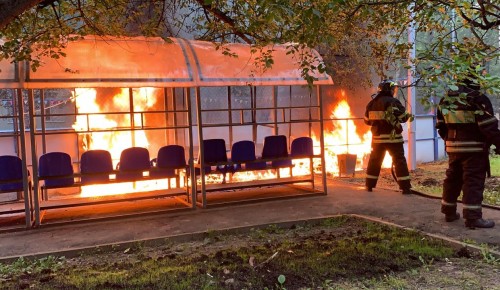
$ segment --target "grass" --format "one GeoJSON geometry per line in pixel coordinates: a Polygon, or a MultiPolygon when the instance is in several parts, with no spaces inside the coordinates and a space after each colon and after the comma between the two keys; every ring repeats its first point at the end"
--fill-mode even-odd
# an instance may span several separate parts
{"type": "MultiPolygon", "coordinates": [[[[486,188],[483,194],[483,203],[489,205],[500,206],[500,188],[498,187],[486,188]]],[[[424,185],[416,184],[414,187],[415,190],[428,194],[432,196],[441,197],[442,195],[442,186],[430,185],[424,185]]],[[[490,160],[491,176],[496,177],[500,176],[500,156],[490,156],[490,160]]],[[[461,199],[461,196],[458,198],[461,199]]]]}
{"type": "Polygon", "coordinates": [[[38,261],[30,262],[24,260],[0,267],[0,288],[71,289],[216,289],[314,289],[335,289],[339,283],[352,283],[381,288],[381,284],[388,289],[403,289],[409,282],[393,275],[397,273],[416,273],[431,269],[437,261],[443,262],[455,255],[454,250],[439,240],[430,239],[415,232],[392,227],[352,217],[339,217],[326,220],[319,225],[284,229],[276,227],[234,236],[219,236],[211,232],[211,241],[208,245],[203,240],[186,244],[168,245],[154,249],[139,247],[126,251],[94,254],[69,260],[51,258],[42,263],[38,261]]]}
{"type": "Polygon", "coordinates": [[[500,176],[500,157],[495,155],[496,156],[490,157],[491,175],[494,176],[500,176]]]}

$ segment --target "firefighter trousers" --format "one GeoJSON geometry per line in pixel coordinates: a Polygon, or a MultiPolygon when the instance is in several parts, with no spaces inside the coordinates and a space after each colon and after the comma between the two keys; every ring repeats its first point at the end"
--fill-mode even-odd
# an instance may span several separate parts
{"type": "Polygon", "coordinates": [[[482,218],[482,209],[483,193],[485,185],[485,180],[488,168],[488,157],[487,153],[480,152],[476,153],[449,153],[448,169],[446,171],[446,177],[443,184],[443,195],[441,205],[441,212],[448,215],[455,214],[457,207],[457,200],[461,192],[463,192],[462,202],[463,204],[463,217],[466,219],[477,219],[482,218]]]}
{"type": "Polygon", "coordinates": [[[403,142],[399,142],[397,143],[372,143],[372,149],[367,167],[366,186],[368,188],[375,188],[377,183],[385,153],[388,152],[392,158],[392,161],[395,166],[396,176],[400,189],[405,190],[410,189],[411,187],[409,172],[404,152],[403,142]]]}

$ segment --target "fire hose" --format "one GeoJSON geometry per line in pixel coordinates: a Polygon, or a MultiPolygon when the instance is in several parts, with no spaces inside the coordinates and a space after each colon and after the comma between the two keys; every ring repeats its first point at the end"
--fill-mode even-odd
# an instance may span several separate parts
{"type": "MultiPolygon", "coordinates": [[[[411,192],[414,194],[428,198],[436,199],[440,199],[442,198],[438,196],[434,196],[417,191],[413,189],[411,189],[411,192]]],[[[392,163],[391,168],[391,174],[394,180],[397,182],[397,178],[395,170],[395,165],[396,164],[392,163]]],[[[498,206],[483,204],[482,207],[496,210],[500,210],[500,207],[498,206]]],[[[491,173],[487,172],[489,173],[487,177],[491,177],[491,173]]],[[[461,200],[456,201],[461,203],[461,200]]],[[[488,164],[489,166],[489,161],[488,164]]]]}

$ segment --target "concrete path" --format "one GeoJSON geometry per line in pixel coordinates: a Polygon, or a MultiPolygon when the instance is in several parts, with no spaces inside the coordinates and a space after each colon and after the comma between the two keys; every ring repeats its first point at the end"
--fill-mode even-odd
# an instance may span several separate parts
{"type": "Polygon", "coordinates": [[[373,192],[366,192],[363,188],[338,181],[329,181],[329,194],[325,196],[307,197],[240,205],[234,205],[216,208],[125,218],[119,219],[76,223],[0,234],[0,260],[10,259],[21,256],[40,256],[59,253],[68,255],[91,247],[128,243],[139,240],[152,241],[170,237],[196,234],[201,232],[255,226],[267,224],[323,218],[341,214],[357,214],[369,216],[389,222],[460,241],[473,240],[478,244],[486,243],[500,246],[500,211],[489,209],[483,209],[484,218],[493,219],[497,224],[495,228],[470,230],[464,227],[463,219],[450,223],[446,223],[440,211],[440,201],[415,195],[403,195],[398,192],[376,188],[373,192]]]}

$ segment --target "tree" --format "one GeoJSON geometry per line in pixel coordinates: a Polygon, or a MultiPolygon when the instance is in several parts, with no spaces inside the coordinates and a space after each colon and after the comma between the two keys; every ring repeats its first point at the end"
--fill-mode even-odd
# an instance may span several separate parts
{"type": "MultiPolygon", "coordinates": [[[[34,70],[39,65],[38,56],[33,54],[35,44],[40,52],[57,58],[64,56],[60,48],[73,39],[86,34],[125,36],[139,35],[169,37],[187,33],[196,38],[220,42],[247,42],[257,50],[274,43],[287,43],[291,53],[300,51],[303,46],[315,47],[320,52],[325,60],[326,68],[339,84],[349,85],[353,75],[362,76],[368,84],[370,72],[374,71],[382,78],[390,75],[407,60],[409,46],[406,32],[409,24],[415,21],[418,40],[417,45],[418,51],[417,58],[412,60],[416,66],[416,86],[424,87],[428,97],[456,86],[460,76],[467,72],[474,74],[489,93],[499,94],[500,79],[490,72],[496,72],[500,55],[498,40],[498,28],[500,24],[500,7],[495,0],[433,0],[429,1],[419,0],[370,0],[249,0],[146,0],[140,1],[118,0],[60,0],[54,1],[27,1],[33,6],[9,22],[0,32],[0,36],[7,41],[0,46],[2,55],[17,60],[32,60],[34,70]]],[[[313,56],[303,56],[303,74],[306,80],[312,63],[313,56]]],[[[272,60],[263,58],[264,65],[272,65],[272,60]]],[[[15,15],[14,10],[4,15],[15,15]]]]}
{"type": "Polygon", "coordinates": [[[39,0],[0,0],[0,28],[3,28],[16,17],[23,13],[26,10],[36,5],[43,1],[39,0]]]}
{"type": "Polygon", "coordinates": [[[443,89],[456,90],[461,83],[465,76],[471,76],[479,81],[482,88],[487,92],[500,98],[500,80],[499,76],[500,68],[499,32],[500,18],[500,6],[497,1],[480,1],[442,1],[443,5],[439,6],[431,14],[430,3],[415,7],[415,20],[418,24],[418,30],[421,35],[419,43],[418,53],[415,61],[420,83],[424,86],[426,95],[430,96],[443,93],[443,89]]]}

